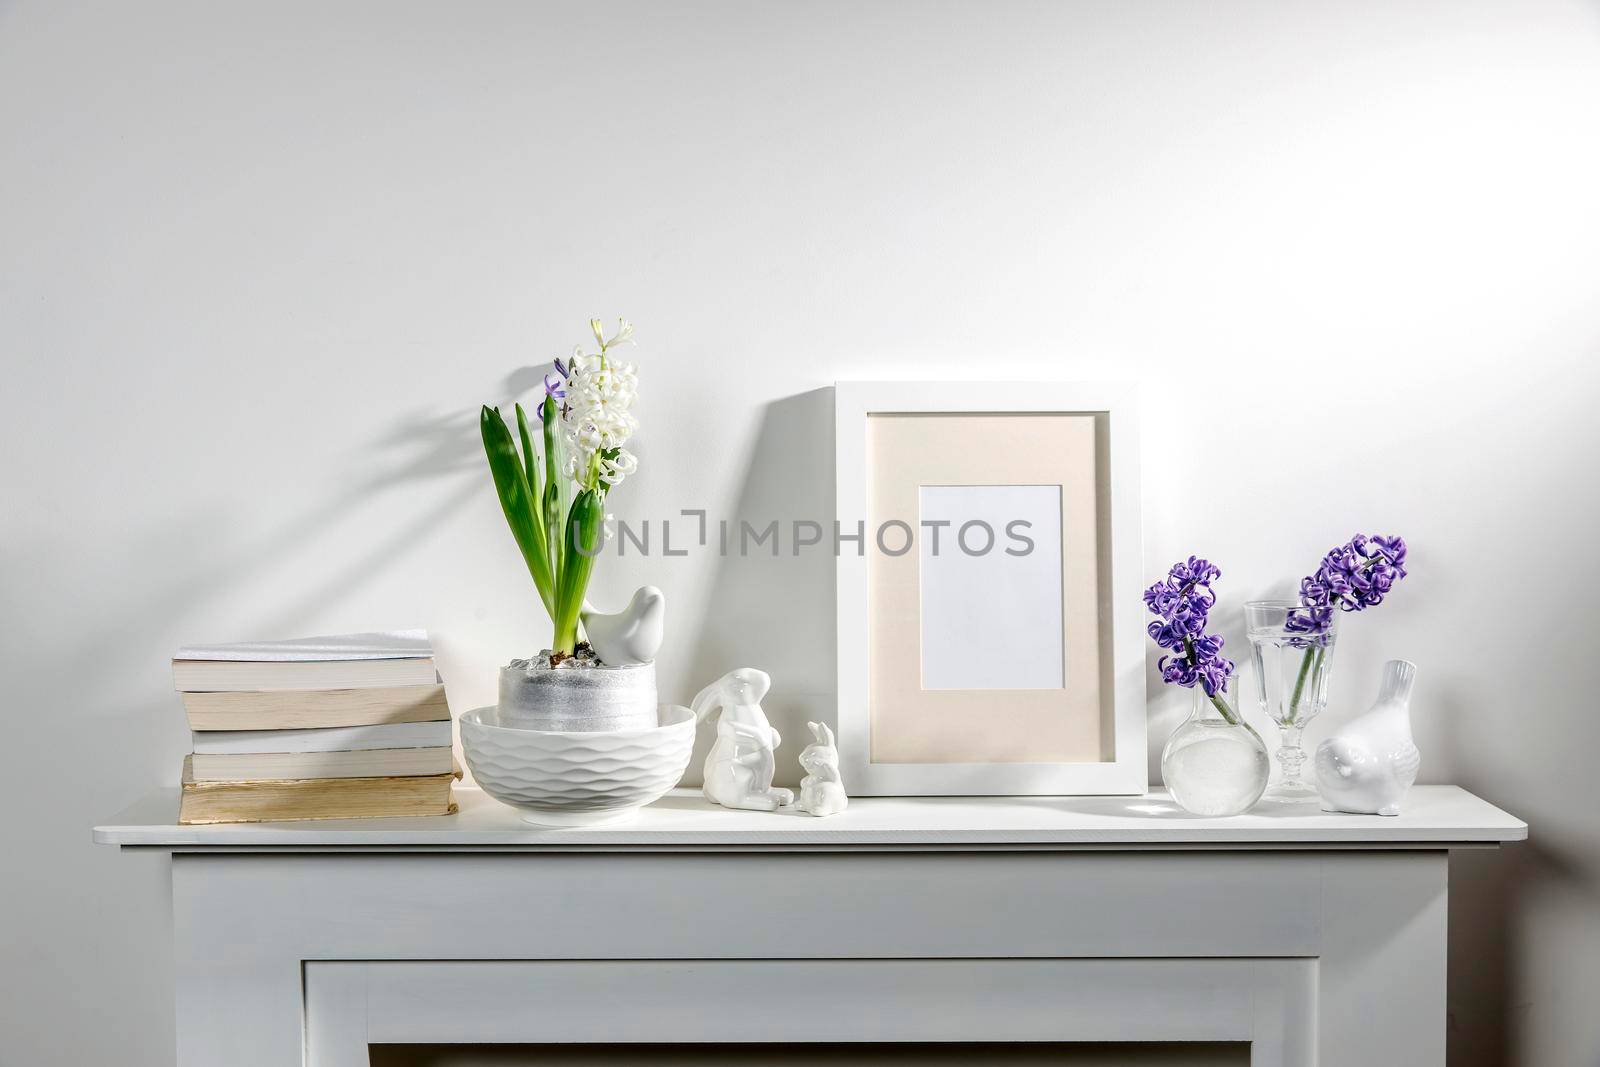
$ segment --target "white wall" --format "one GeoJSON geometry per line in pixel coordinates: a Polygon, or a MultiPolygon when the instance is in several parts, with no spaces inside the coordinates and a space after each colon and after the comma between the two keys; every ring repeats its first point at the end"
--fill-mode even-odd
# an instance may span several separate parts
{"type": "MultiPolygon", "coordinates": [[[[1452,1064],[1580,1064],[1600,1058],[1600,829],[1588,780],[1600,745],[1594,701],[1600,288],[1600,13],[1595,3],[968,3],[0,4],[0,351],[4,351],[0,550],[9,811],[0,821],[0,1063],[166,1063],[172,1039],[165,861],[91,846],[88,827],[177,774],[187,738],[165,660],[179,642],[416,624],[432,628],[456,710],[489,700],[496,664],[538,645],[544,628],[477,455],[475,408],[532,384],[527,368],[571,349],[591,313],[635,318],[645,392],[641,474],[612,503],[620,515],[830,516],[829,384],[837,378],[1138,378],[1144,383],[1146,574],[1192,551],[1221,562],[1228,633],[1245,598],[1284,590],[1329,545],[1357,530],[1402,532],[1413,545],[1414,573],[1389,605],[1345,629],[1329,726],[1369,699],[1382,658],[1405,655],[1421,664],[1416,716],[1426,779],[1459,781],[1531,821],[1532,844],[1459,858],[1452,904],[1452,1064]]],[[[667,590],[674,618],[662,683],[681,699],[713,673],[747,662],[774,674],[773,708],[790,723],[832,708],[831,561],[694,557],[605,563],[595,593],[612,601],[647,578],[667,590]]],[[[1184,704],[1152,682],[1156,744],[1184,704]]]]}

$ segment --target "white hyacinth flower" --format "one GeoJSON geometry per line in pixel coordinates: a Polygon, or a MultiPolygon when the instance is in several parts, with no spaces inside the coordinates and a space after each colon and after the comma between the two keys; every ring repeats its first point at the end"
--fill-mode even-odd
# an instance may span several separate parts
{"type": "Polygon", "coordinates": [[[608,360],[604,349],[631,339],[632,327],[621,319],[617,336],[609,340],[604,340],[598,319],[590,322],[602,345],[602,353],[595,357],[576,352],[567,376],[562,421],[569,454],[568,475],[586,487],[613,486],[637,469],[637,459],[622,447],[637,429],[637,420],[630,411],[637,394],[637,372],[633,364],[608,360]]]}
{"type": "Polygon", "coordinates": [[[600,480],[608,485],[617,485],[628,475],[637,471],[637,458],[625,449],[620,449],[612,456],[601,460],[600,480]]]}

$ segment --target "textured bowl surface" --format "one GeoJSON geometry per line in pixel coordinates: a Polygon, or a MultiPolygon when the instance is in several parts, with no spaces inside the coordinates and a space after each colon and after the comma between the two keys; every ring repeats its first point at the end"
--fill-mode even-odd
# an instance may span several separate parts
{"type": "Polygon", "coordinates": [[[528,811],[530,821],[564,825],[587,825],[619,819],[658,799],[677,784],[687,768],[695,740],[695,716],[687,707],[662,705],[658,727],[600,732],[550,731],[503,725],[496,707],[478,708],[459,717],[464,756],[478,785],[499,801],[528,811]]]}

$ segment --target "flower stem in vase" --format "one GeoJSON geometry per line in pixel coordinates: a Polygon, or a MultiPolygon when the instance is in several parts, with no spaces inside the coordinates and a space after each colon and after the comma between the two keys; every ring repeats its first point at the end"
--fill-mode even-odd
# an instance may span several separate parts
{"type": "Polygon", "coordinates": [[[575,498],[568,518],[566,542],[560,571],[561,581],[556,599],[557,605],[553,651],[570,654],[576,647],[579,618],[585,593],[595,560],[603,546],[604,499],[597,489],[583,489],[575,498]]]}
{"type": "Polygon", "coordinates": [[[1297,719],[1299,708],[1302,700],[1305,684],[1313,668],[1314,653],[1319,653],[1320,649],[1308,647],[1304,653],[1290,701],[1290,705],[1284,726],[1294,723],[1297,719]]]}

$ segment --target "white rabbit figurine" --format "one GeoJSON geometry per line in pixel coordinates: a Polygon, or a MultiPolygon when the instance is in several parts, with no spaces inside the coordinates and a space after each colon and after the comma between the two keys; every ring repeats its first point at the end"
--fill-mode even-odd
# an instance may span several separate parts
{"type": "Polygon", "coordinates": [[[702,690],[691,703],[698,722],[704,722],[720,709],[715,741],[704,765],[704,796],[713,803],[732,808],[771,811],[794,802],[793,791],[771,786],[775,770],[774,750],[781,744],[781,736],[769,723],[759,704],[771,687],[768,674],[753,668],[741,668],[730,672],[702,690]]]}
{"type": "Polygon", "coordinates": [[[845,810],[849,802],[839,770],[839,757],[833,733],[825,723],[809,722],[809,727],[816,740],[802,752],[798,762],[807,773],[802,780],[798,807],[813,816],[821,817],[837,814],[845,810]]]}

